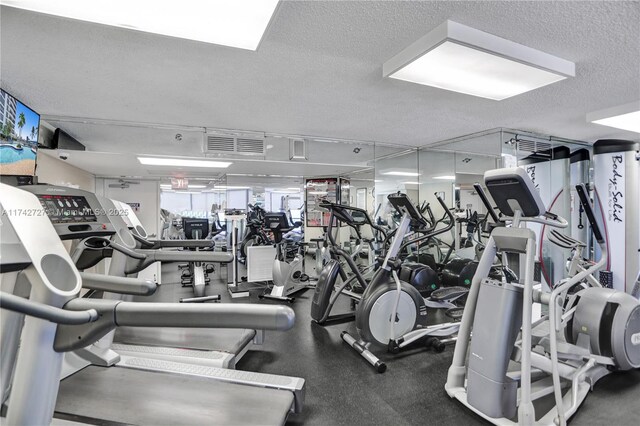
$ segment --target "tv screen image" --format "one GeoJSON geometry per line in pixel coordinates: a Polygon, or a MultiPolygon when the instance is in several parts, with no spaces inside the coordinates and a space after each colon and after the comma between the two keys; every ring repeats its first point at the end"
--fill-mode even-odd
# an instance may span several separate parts
{"type": "Polygon", "coordinates": [[[0,175],[33,176],[35,172],[40,116],[18,100],[0,88],[0,175]]]}

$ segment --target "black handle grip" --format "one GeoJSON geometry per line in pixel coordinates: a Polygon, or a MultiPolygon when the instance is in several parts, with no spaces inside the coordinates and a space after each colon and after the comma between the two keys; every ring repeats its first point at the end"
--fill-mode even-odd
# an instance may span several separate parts
{"type": "Polygon", "coordinates": [[[495,223],[499,223],[499,219],[494,209],[491,205],[482,187],[479,183],[475,183],[474,185],[474,189],[475,189],[478,195],[485,206],[489,215],[490,215],[492,219],[495,223]]]}
{"type": "Polygon", "coordinates": [[[578,194],[580,201],[588,220],[593,232],[595,239],[600,244],[604,243],[604,239],[599,226],[596,220],[593,208],[587,194],[586,188],[584,184],[576,185],[576,190],[578,194]]]}

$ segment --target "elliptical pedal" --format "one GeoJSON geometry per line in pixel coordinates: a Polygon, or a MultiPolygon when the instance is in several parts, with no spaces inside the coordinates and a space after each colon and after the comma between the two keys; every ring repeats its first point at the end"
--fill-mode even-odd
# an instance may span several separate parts
{"type": "Polygon", "coordinates": [[[445,287],[432,291],[430,298],[434,301],[440,302],[445,301],[451,301],[459,298],[469,293],[469,289],[461,286],[455,286],[453,287],[445,287]]]}

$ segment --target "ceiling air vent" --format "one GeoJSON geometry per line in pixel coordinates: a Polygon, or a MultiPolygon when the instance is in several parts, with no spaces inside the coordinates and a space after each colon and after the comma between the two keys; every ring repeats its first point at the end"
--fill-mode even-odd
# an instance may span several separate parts
{"type": "Polygon", "coordinates": [[[307,151],[307,147],[308,141],[304,139],[290,139],[290,160],[307,160],[308,158],[307,151]]]}
{"type": "Polygon", "coordinates": [[[216,152],[233,153],[235,150],[235,141],[233,137],[221,136],[207,135],[207,151],[216,152]]]}
{"type": "Polygon", "coordinates": [[[264,139],[241,138],[236,138],[236,143],[237,153],[255,154],[264,155],[264,139]]]}
{"type": "Polygon", "coordinates": [[[532,140],[516,139],[517,144],[516,148],[518,151],[535,153],[551,149],[551,144],[544,142],[530,141],[532,140]]]}
{"type": "Polygon", "coordinates": [[[231,135],[209,133],[206,135],[205,146],[205,153],[227,154],[244,155],[256,155],[265,156],[265,150],[264,137],[252,135],[249,137],[246,135],[231,135]]]}

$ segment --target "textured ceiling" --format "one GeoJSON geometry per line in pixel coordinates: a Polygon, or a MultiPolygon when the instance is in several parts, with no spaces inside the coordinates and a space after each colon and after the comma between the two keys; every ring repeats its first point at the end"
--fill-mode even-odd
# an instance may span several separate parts
{"type": "MultiPolygon", "coordinates": [[[[409,2],[283,2],[257,53],[82,22],[3,7],[0,11],[0,84],[42,114],[237,129],[385,142],[418,146],[494,127],[509,127],[589,141],[605,137],[638,138],[637,134],[585,123],[586,113],[640,99],[640,2],[545,1],[409,2]],[[509,99],[497,102],[382,77],[381,64],[448,18],[455,21],[576,62],[576,77],[509,99]]],[[[104,151],[105,129],[68,125],[70,132],[93,150],[104,151]]],[[[151,137],[132,138],[126,145],[129,151],[174,154],[168,147],[166,152],[156,152],[151,137]]]]}

